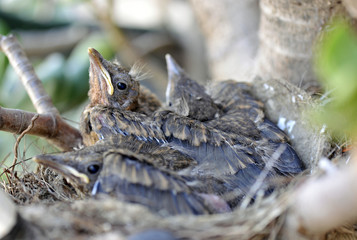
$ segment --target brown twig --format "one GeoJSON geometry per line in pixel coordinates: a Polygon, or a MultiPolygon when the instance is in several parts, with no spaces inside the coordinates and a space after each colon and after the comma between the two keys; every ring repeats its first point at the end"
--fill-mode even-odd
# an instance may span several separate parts
{"type": "Polygon", "coordinates": [[[25,135],[26,134],[34,127],[34,123],[39,116],[39,114],[35,114],[31,121],[30,125],[20,134],[16,141],[14,148],[14,160],[12,166],[12,170],[11,168],[12,173],[14,173],[14,169],[16,165],[18,157],[18,147],[21,140],[25,135]]]}
{"type": "MultiPolygon", "coordinates": [[[[64,150],[70,150],[82,144],[82,138],[79,131],[66,123],[60,116],[58,111],[53,104],[51,99],[44,89],[42,83],[37,76],[32,66],[18,42],[13,35],[5,36],[0,36],[0,50],[5,53],[16,72],[19,76],[28,93],[33,104],[39,114],[38,118],[31,129],[27,133],[47,138],[49,140],[58,147],[64,150]]],[[[0,108],[0,130],[16,133],[18,134],[24,131],[31,124],[31,120],[34,116],[36,114],[19,110],[0,108]]]]}
{"type": "MultiPolygon", "coordinates": [[[[81,145],[81,136],[78,130],[72,127],[62,120],[60,116],[58,115],[55,116],[51,114],[39,114],[38,118],[31,129],[25,133],[46,138],[54,144],[60,148],[64,150],[70,150],[77,146],[81,145]]],[[[19,134],[26,130],[29,125],[31,125],[31,121],[36,114],[36,113],[13,109],[8,109],[0,107],[0,130],[9,132],[19,134]]]]}
{"type": "Polygon", "coordinates": [[[8,58],[10,63],[14,68],[16,72],[20,78],[28,94],[38,113],[48,113],[59,114],[58,110],[54,106],[51,99],[46,92],[43,87],[42,83],[37,76],[31,64],[25,54],[16,38],[12,35],[7,36],[3,36],[0,38],[1,42],[0,41],[1,50],[5,53],[8,58]]]}

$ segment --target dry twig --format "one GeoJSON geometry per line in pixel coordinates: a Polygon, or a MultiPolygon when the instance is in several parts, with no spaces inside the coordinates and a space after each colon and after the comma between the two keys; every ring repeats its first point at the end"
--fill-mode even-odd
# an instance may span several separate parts
{"type": "Polygon", "coordinates": [[[39,114],[35,114],[31,121],[30,125],[23,131],[17,139],[14,148],[14,160],[12,166],[12,173],[14,173],[14,169],[16,165],[18,157],[18,147],[21,140],[25,135],[26,134],[33,128],[34,124],[34,123],[39,116],[39,114]]]}
{"type": "MultiPolygon", "coordinates": [[[[16,39],[13,35],[5,36],[0,36],[0,50],[5,53],[16,72],[19,76],[29,96],[39,115],[33,127],[27,133],[47,138],[58,147],[64,150],[70,150],[78,146],[83,142],[79,131],[66,123],[60,116],[58,111],[53,104],[51,99],[45,91],[41,82],[35,73],[33,68],[21,47],[16,39]]],[[[0,130],[16,133],[21,133],[31,124],[31,120],[36,114],[19,110],[0,108],[0,130]]]]}

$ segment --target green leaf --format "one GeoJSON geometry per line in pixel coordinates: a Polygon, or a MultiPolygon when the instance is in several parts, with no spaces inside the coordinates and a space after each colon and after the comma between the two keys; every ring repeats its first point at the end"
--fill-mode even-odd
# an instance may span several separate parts
{"type": "Polygon", "coordinates": [[[331,91],[331,95],[332,101],[327,104],[324,108],[324,112],[320,114],[319,119],[327,123],[330,128],[334,130],[338,134],[347,134],[351,136],[357,136],[357,50],[357,33],[345,22],[341,20],[337,20],[329,26],[329,31],[325,30],[323,38],[321,42],[317,47],[317,52],[315,60],[316,70],[320,79],[326,90],[331,91]]]}

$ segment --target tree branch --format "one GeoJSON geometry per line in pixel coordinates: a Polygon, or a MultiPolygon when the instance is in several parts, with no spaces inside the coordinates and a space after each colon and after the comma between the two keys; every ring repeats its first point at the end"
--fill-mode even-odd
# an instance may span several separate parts
{"type": "Polygon", "coordinates": [[[17,40],[12,34],[8,36],[1,36],[0,41],[1,39],[0,45],[1,49],[9,59],[10,63],[14,68],[21,80],[32,102],[38,113],[48,113],[59,114],[58,110],[54,106],[51,99],[45,91],[41,82],[34,71],[34,70],[25,53],[17,40]]]}
{"type": "MultiPolygon", "coordinates": [[[[47,139],[58,147],[64,150],[71,150],[75,147],[79,146],[82,142],[81,133],[76,129],[67,124],[59,115],[55,115],[50,113],[51,114],[39,114],[39,116],[34,123],[33,127],[28,132],[28,134],[39,136],[47,139]]],[[[34,113],[20,110],[12,109],[8,109],[0,107],[0,130],[9,132],[19,134],[26,130],[31,123],[32,118],[37,114],[34,113]]]]}
{"type": "MultiPolygon", "coordinates": [[[[63,150],[70,150],[78,146],[82,143],[82,138],[78,129],[76,129],[69,125],[60,117],[59,112],[53,104],[51,99],[45,90],[41,82],[37,76],[31,64],[25,54],[16,38],[12,35],[6,36],[0,36],[0,50],[5,53],[16,72],[19,76],[29,96],[39,115],[35,122],[33,128],[27,132],[31,134],[46,138],[63,150]]],[[[1,108],[0,106],[0,130],[20,134],[30,126],[31,120],[35,114],[30,112],[1,108]]]]}

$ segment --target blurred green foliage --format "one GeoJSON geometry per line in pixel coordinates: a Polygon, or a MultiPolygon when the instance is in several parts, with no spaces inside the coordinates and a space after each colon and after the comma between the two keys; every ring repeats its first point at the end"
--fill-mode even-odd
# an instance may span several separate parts
{"type": "MultiPolygon", "coordinates": [[[[101,35],[97,33],[93,33],[92,35],[78,43],[67,58],[61,53],[53,53],[49,55],[41,61],[36,64],[35,71],[42,82],[47,92],[52,98],[55,105],[62,113],[76,107],[82,102],[86,100],[89,87],[88,76],[89,61],[87,51],[88,46],[94,47],[103,54],[106,58],[111,59],[114,55],[113,50],[107,40],[101,35]]],[[[9,108],[16,108],[33,111],[34,109],[23,86],[21,84],[11,65],[5,64],[7,60],[0,65],[5,65],[2,69],[0,66],[0,76],[4,76],[0,80],[0,105],[9,108]]],[[[0,56],[6,59],[4,55],[0,53],[0,56]]]]}
{"type": "Polygon", "coordinates": [[[355,138],[357,137],[357,35],[356,31],[343,20],[336,20],[325,30],[323,38],[317,48],[317,52],[315,60],[316,69],[320,79],[327,91],[331,91],[330,95],[331,99],[323,108],[323,110],[318,115],[319,120],[327,124],[330,129],[334,132],[337,137],[345,135],[355,138]]]}

